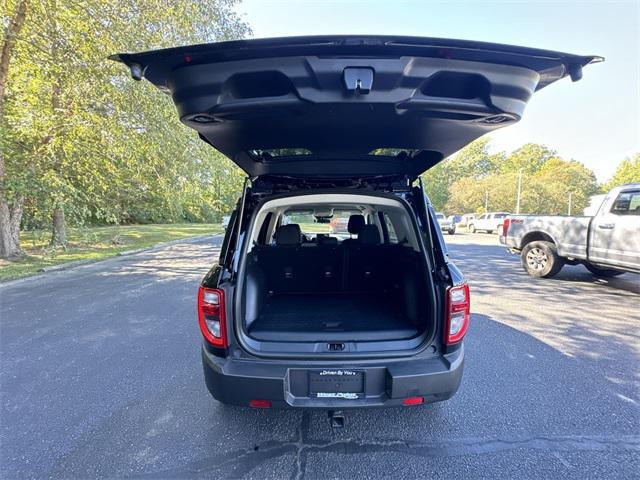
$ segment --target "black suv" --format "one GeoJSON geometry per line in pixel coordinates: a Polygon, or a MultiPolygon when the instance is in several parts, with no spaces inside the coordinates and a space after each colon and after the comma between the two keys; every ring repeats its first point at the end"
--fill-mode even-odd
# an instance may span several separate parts
{"type": "Polygon", "coordinates": [[[223,403],[257,407],[317,407],[335,409],[347,407],[414,405],[449,399],[460,386],[464,360],[463,338],[469,324],[469,288],[449,258],[434,212],[421,186],[419,175],[483,134],[518,121],[532,93],[566,76],[579,80],[584,66],[600,58],[476,42],[425,38],[332,36],[239,41],[113,56],[128,66],[135,80],[144,77],[172,96],[182,122],[197,131],[202,139],[233,160],[248,176],[244,191],[230,220],[219,261],[203,279],[198,296],[199,323],[204,339],[202,354],[206,384],[212,395],[223,403]],[[328,227],[347,224],[347,231],[328,227]]]}

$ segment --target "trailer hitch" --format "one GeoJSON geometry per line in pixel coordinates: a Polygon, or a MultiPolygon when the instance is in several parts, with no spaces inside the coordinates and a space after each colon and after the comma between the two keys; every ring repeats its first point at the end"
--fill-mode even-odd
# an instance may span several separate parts
{"type": "Polygon", "coordinates": [[[334,411],[335,410],[329,410],[328,415],[331,427],[335,429],[336,428],[343,428],[345,424],[345,418],[343,412],[338,410],[334,411]]]}

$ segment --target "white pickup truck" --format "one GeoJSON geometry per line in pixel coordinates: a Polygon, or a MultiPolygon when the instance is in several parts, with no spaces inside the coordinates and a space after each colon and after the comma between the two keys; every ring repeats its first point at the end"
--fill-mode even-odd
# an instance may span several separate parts
{"type": "Polygon", "coordinates": [[[640,273],[640,183],[631,183],[612,189],[605,197],[595,216],[557,216],[511,215],[504,220],[500,242],[507,246],[511,252],[520,254],[523,267],[532,277],[550,277],[557,274],[565,264],[584,264],[587,269],[595,275],[601,277],[614,276],[626,272],[640,273]]]}

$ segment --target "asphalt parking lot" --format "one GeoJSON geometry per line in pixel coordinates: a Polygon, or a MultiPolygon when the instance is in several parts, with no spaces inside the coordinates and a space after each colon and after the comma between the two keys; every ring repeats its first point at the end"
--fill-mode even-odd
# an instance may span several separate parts
{"type": "Polygon", "coordinates": [[[472,288],[472,322],[466,341],[467,356],[462,387],[454,398],[442,404],[386,410],[348,411],[345,429],[331,430],[325,411],[267,411],[225,407],[212,400],[203,384],[199,353],[200,337],[196,322],[195,291],[200,278],[217,254],[222,237],[211,237],[0,286],[1,306],[0,353],[0,478],[33,478],[145,477],[154,478],[529,478],[637,478],[640,467],[640,404],[639,373],[640,276],[628,274],[607,281],[597,280],[582,267],[566,267],[555,279],[535,280],[524,274],[517,259],[498,245],[496,235],[460,234],[446,237],[451,256],[466,275],[472,288]]]}

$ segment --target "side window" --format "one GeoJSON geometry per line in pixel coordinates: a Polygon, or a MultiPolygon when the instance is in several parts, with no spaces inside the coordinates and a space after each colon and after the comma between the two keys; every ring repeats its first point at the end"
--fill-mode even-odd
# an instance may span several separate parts
{"type": "Polygon", "coordinates": [[[258,244],[263,245],[267,244],[267,239],[268,229],[273,216],[273,212],[269,212],[266,216],[260,229],[258,237],[258,244]]]}
{"type": "Polygon", "coordinates": [[[392,222],[387,214],[384,214],[384,219],[388,234],[390,243],[398,243],[398,240],[396,232],[392,222]]]}
{"type": "Polygon", "coordinates": [[[640,216],[640,191],[632,191],[620,193],[614,202],[610,212],[619,215],[633,215],[640,216]]]}
{"type": "Polygon", "coordinates": [[[481,215],[478,219],[478,220],[482,220],[486,218],[486,215],[485,214],[481,215]]]}

